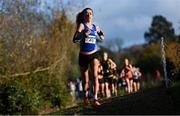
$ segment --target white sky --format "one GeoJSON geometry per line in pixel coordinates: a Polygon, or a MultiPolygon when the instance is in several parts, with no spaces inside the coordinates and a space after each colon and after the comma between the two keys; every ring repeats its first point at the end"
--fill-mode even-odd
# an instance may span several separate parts
{"type": "Polygon", "coordinates": [[[106,39],[110,39],[120,37],[118,38],[122,38],[124,43],[123,47],[126,47],[135,44],[144,43],[144,32],[147,31],[151,24],[152,20],[152,16],[159,15],[161,15],[167,18],[167,20],[173,23],[173,26],[175,30],[176,34],[180,34],[180,30],[177,28],[180,27],[179,21],[180,23],[180,0],[92,0],[85,6],[87,7],[91,7],[94,11],[94,22],[100,26],[104,32],[106,36],[106,39]]]}

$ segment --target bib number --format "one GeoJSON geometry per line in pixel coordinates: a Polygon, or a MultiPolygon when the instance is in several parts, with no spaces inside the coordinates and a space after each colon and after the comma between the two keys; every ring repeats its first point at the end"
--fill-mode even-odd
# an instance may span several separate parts
{"type": "Polygon", "coordinates": [[[87,36],[89,37],[85,38],[85,43],[95,44],[96,42],[95,36],[87,36]]]}

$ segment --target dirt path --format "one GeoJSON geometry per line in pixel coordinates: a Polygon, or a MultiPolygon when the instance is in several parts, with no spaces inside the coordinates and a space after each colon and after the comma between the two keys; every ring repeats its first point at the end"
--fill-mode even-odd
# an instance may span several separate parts
{"type": "Polygon", "coordinates": [[[144,91],[137,93],[132,94],[121,97],[116,97],[102,101],[103,104],[101,106],[97,107],[90,105],[86,107],[83,107],[83,106],[66,109],[63,114],[102,114],[100,115],[107,114],[149,114],[174,114],[175,112],[174,104],[170,94],[169,93],[166,89],[162,88],[154,89],[152,89],[144,92],[144,91]]]}

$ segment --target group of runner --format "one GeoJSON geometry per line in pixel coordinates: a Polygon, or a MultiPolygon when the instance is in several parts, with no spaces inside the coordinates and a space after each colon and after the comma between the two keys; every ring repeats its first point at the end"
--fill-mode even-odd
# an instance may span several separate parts
{"type": "Polygon", "coordinates": [[[130,64],[128,59],[125,59],[124,61],[124,65],[120,70],[120,77],[123,82],[124,79],[125,83],[125,89],[127,93],[129,93],[136,92],[140,90],[140,79],[142,75],[139,69],[139,68],[136,67],[131,65],[132,64],[130,64]]]}
{"type": "Polygon", "coordinates": [[[138,68],[135,67],[130,64],[128,59],[125,59],[122,67],[120,68],[118,68],[116,64],[113,60],[109,58],[107,53],[105,52],[104,51],[102,58],[102,59],[99,64],[98,72],[99,88],[100,97],[106,97],[108,98],[112,96],[116,96],[117,94],[117,92],[120,87],[124,87],[126,92],[129,93],[136,92],[140,90],[140,81],[141,73],[138,68]]]}

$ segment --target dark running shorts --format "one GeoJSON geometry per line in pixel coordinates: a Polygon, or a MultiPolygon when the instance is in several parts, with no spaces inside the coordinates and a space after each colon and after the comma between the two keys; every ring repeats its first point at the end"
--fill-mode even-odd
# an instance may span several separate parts
{"type": "Polygon", "coordinates": [[[99,83],[99,84],[103,84],[104,83],[104,79],[102,78],[103,79],[98,79],[99,83]]]}
{"type": "Polygon", "coordinates": [[[118,80],[116,79],[112,79],[112,83],[115,84],[117,84],[118,80]]]}
{"type": "Polygon", "coordinates": [[[104,77],[104,82],[107,83],[112,84],[112,77],[104,77]]]}
{"type": "Polygon", "coordinates": [[[88,55],[84,55],[80,53],[79,56],[79,65],[83,67],[87,67],[91,62],[92,60],[96,58],[97,59],[99,59],[99,52],[95,52],[95,53],[88,55]]]}
{"type": "Polygon", "coordinates": [[[140,79],[133,79],[133,82],[137,83],[140,82],[140,79]]]}

